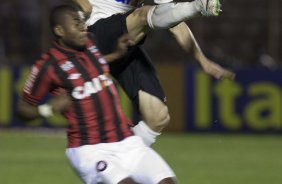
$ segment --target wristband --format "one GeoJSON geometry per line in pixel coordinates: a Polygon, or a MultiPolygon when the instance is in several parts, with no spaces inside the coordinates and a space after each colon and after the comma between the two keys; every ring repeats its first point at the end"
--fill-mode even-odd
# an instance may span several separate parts
{"type": "Polygon", "coordinates": [[[45,104],[41,105],[38,106],[38,111],[41,116],[47,118],[53,116],[53,111],[51,105],[45,104]]]}

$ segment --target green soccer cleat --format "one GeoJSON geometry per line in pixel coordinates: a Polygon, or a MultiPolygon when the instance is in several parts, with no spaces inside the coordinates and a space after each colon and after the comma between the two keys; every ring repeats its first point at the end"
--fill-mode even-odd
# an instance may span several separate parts
{"type": "Polygon", "coordinates": [[[202,9],[201,14],[205,16],[218,16],[220,11],[222,11],[221,9],[221,5],[219,0],[197,0],[199,4],[199,5],[201,8],[202,9]]]}

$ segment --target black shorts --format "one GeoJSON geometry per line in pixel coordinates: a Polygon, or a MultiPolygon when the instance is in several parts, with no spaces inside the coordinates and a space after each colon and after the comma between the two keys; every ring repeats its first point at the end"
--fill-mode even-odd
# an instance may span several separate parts
{"type": "MultiPolygon", "coordinates": [[[[158,97],[161,101],[165,102],[165,95],[158,78],[154,67],[151,63],[150,60],[143,50],[138,46],[132,46],[129,50],[128,54],[124,57],[110,64],[110,70],[113,77],[117,80],[129,97],[134,103],[138,104],[138,91],[142,90],[154,96],[158,97]]],[[[127,32],[126,21],[126,17],[132,12],[129,12],[125,14],[116,14],[108,18],[99,20],[92,26],[88,27],[88,31],[94,33],[96,41],[96,44],[101,52],[105,55],[113,52],[116,47],[117,39],[122,35],[127,32]]]]}

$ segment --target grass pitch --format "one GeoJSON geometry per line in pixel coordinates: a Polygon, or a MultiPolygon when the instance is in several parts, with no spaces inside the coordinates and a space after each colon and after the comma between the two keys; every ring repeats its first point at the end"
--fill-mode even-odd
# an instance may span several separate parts
{"type": "MultiPolygon", "coordinates": [[[[257,184],[281,184],[282,178],[282,136],[266,135],[247,135],[185,134],[174,134],[164,133],[153,147],[167,160],[177,174],[178,179],[180,184],[257,184]]],[[[82,183],[71,169],[64,154],[66,142],[65,136],[63,132],[37,131],[2,131],[0,133],[0,183],[7,184],[77,184],[82,183]]]]}

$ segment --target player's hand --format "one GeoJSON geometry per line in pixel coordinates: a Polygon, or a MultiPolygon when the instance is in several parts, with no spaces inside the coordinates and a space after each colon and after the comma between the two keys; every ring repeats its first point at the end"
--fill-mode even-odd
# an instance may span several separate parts
{"type": "Polygon", "coordinates": [[[119,38],[117,42],[117,46],[115,52],[117,55],[117,56],[121,57],[125,55],[127,53],[128,49],[128,48],[131,44],[132,40],[131,42],[129,35],[127,34],[125,34],[120,37],[119,38]]]}
{"type": "Polygon", "coordinates": [[[208,74],[216,78],[217,79],[229,79],[233,80],[235,77],[235,73],[224,68],[219,65],[208,59],[206,59],[206,60],[202,65],[204,71],[208,74]]]}
{"type": "Polygon", "coordinates": [[[132,43],[128,34],[125,34],[121,36],[117,41],[116,50],[115,48],[114,52],[110,53],[111,54],[104,55],[104,58],[108,64],[109,63],[115,61],[123,57],[128,52],[128,48],[132,43]]]}
{"type": "Polygon", "coordinates": [[[62,113],[66,111],[66,110],[71,104],[72,103],[71,98],[67,93],[63,93],[59,95],[52,98],[52,99],[47,103],[51,106],[54,113],[62,113]]]}

